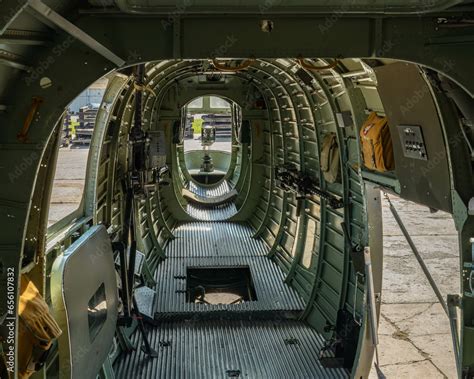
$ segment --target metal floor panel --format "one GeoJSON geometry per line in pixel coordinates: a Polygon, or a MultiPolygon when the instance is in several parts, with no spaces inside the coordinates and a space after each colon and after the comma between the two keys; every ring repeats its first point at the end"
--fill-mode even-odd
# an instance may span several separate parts
{"type": "Polygon", "coordinates": [[[284,282],[284,274],[274,262],[266,257],[268,249],[260,240],[252,238],[252,230],[248,225],[226,222],[222,223],[194,222],[180,225],[173,231],[176,238],[166,246],[167,259],[158,266],[155,277],[157,282],[156,311],[155,317],[159,320],[147,332],[152,347],[158,351],[158,357],[153,359],[146,357],[141,350],[141,335],[136,331],[132,338],[137,350],[120,355],[114,365],[115,378],[170,379],[216,379],[235,378],[258,379],[349,378],[348,372],[342,368],[324,368],[318,358],[320,350],[324,343],[324,337],[302,321],[286,317],[291,313],[299,313],[304,307],[303,301],[296,292],[284,282]],[[257,300],[238,304],[217,305],[186,303],[186,267],[225,267],[246,266],[250,268],[257,300]],[[264,310],[265,319],[254,317],[264,310]],[[185,315],[185,319],[179,319],[178,315],[185,315]]]}
{"type": "Polygon", "coordinates": [[[224,181],[216,186],[208,186],[210,187],[201,186],[193,182],[189,182],[188,186],[188,190],[202,197],[218,197],[224,195],[230,191],[231,187],[227,181],[224,181]]]}
{"type": "Polygon", "coordinates": [[[183,258],[168,258],[158,267],[155,278],[157,282],[157,296],[155,304],[155,318],[171,317],[169,314],[194,314],[198,312],[217,312],[221,311],[236,312],[281,311],[303,311],[304,303],[295,290],[284,282],[284,274],[276,264],[266,257],[242,257],[228,256],[229,257],[183,258]],[[249,267],[250,269],[257,299],[256,301],[249,301],[239,304],[198,304],[187,302],[186,285],[187,267],[249,267]]]}
{"type": "Polygon", "coordinates": [[[167,256],[175,258],[180,257],[201,257],[244,256],[265,256],[268,252],[268,248],[262,240],[252,238],[253,233],[253,229],[245,224],[226,222],[219,223],[207,222],[193,222],[179,225],[173,231],[175,238],[168,243],[165,251],[167,256]]]}
{"type": "Polygon", "coordinates": [[[274,379],[333,378],[348,378],[350,374],[343,368],[324,368],[318,359],[318,353],[324,342],[323,337],[301,321],[262,321],[215,320],[195,322],[164,322],[148,332],[151,344],[158,352],[158,357],[154,359],[146,358],[139,347],[142,341],[138,332],[132,337],[137,346],[136,350],[119,357],[114,367],[116,379],[140,378],[145,379],[157,378],[164,379],[220,379],[232,377],[251,379],[274,379]]]}
{"type": "Polygon", "coordinates": [[[304,309],[303,301],[294,289],[284,282],[285,276],[276,263],[266,257],[268,249],[262,240],[252,238],[253,232],[252,228],[245,224],[226,222],[221,223],[205,222],[193,222],[179,225],[173,232],[176,238],[168,243],[165,249],[167,259],[158,266],[155,275],[157,296],[155,304],[155,312],[156,318],[160,319],[170,314],[189,314],[201,312],[232,311],[236,312],[269,311],[300,311],[304,309]],[[256,293],[257,300],[238,304],[229,304],[215,305],[190,303],[186,301],[186,276],[188,267],[249,267],[256,293]]]}
{"type": "MultiPolygon", "coordinates": [[[[187,206],[186,212],[197,220],[208,221],[222,221],[227,220],[238,212],[234,202],[229,203],[212,206],[206,206],[190,203],[187,206]]],[[[199,196],[210,198],[223,196],[232,189],[230,185],[227,181],[225,181],[215,186],[207,187],[199,185],[193,182],[189,182],[188,186],[188,190],[199,196]]]]}
{"type": "Polygon", "coordinates": [[[227,220],[233,216],[237,213],[237,209],[234,203],[230,203],[212,206],[204,206],[196,204],[188,203],[186,210],[187,213],[197,220],[208,221],[222,221],[227,220]]]}

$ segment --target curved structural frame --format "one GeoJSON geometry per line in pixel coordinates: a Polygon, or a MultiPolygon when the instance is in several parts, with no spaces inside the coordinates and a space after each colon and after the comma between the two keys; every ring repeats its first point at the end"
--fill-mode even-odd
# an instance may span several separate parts
{"type": "MultiPolygon", "coordinates": [[[[459,9],[425,9],[416,17],[394,12],[390,17],[341,14],[337,21],[328,26],[328,15],[311,12],[297,19],[298,10],[284,9],[278,14],[271,14],[275,29],[263,31],[257,19],[231,13],[224,17],[195,11],[169,19],[163,12],[143,17],[93,7],[80,11],[74,0],[56,7],[53,13],[44,12],[41,1],[5,1],[1,8],[0,30],[7,53],[0,66],[1,90],[0,135],[1,175],[7,179],[0,190],[1,217],[0,246],[1,280],[17,283],[21,272],[28,272],[47,296],[48,281],[43,272],[57,255],[92,223],[104,223],[112,237],[120,233],[123,202],[120,181],[127,163],[127,150],[122,143],[133,119],[132,99],[135,91],[129,66],[146,62],[146,85],[154,91],[144,91],[144,129],[163,131],[169,140],[171,125],[183,100],[177,95],[186,78],[196,78],[208,69],[217,49],[220,58],[258,57],[250,67],[229,76],[228,88],[211,92],[230,97],[243,106],[243,118],[248,118],[252,126],[252,146],[243,149],[236,203],[239,210],[232,220],[248,221],[269,247],[269,254],[286,274],[286,281],[306,300],[304,319],[329,339],[341,308],[363,321],[352,377],[366,376],[373,353],[364,298],[367,286],[357,281],[350,253],[352,244],[371,247],[376,292],[380,292],[382,259],[379,186],[414,201],[453,213],[460,239],[460,267],[463,296],[453,304],[461,306],[460,371],[469,376],[474,373],[474,302],[468,281],[461,274],[473,265],[469,239],[474,236],[474,217],[469,210],[473,184],[469,135],[462,132],[465,121],[472,122],[446,83],[472,107],[474,91],[472,31],[461,22],[473,13],[459,9]],[[46,221],[60,120],[64,108],[83,88],[108,72],[112,80],[103,104],[88,169],[89,183],[81,209],[52,228],[46,242],[46,221]],[[436,158],[434,162],[410,164],[400,155],[396,156],[397,171],[381,175],[361,168],[358,136],[367,111],[386,112],[390,119],[420,122],[432,121],[426,144],[436,158]],[[345,202],[345,209],[331,209],[326,199],[312,196],[302,200],[277,188],[274,167],[289,163],[317,179],[322,189],[345,202]],[[341,155],[341,182],[327,183],[319,170],[323,136],[335,132],[341,155]],[[319,71],[304,69],[294,60],[280,57],[338,57],[338,66],[319,71]],[[317,245],[309,269],[301,264],[309,223],[317,225],[313,243],[317,245]],[[256,91],[265,101],[266,109],[245,108],[246,91],[256,91]],[[422,96],[412,87],[397,84],[397,72],[408,83],[421,83],[422,96]],[[394,104],[386,101],[393,94],[404,94],[411,103],[394,104]],[[354,124],[338,127],[338,115],[350,114],[354,124]],[[418,106],[423,102],[434,111],[417,119],[418,106]],[[17,30],[29,30],[32,34],[18,39],[17,30]],[[229,30],[227,39],[214,30],[229,30]],[[152,44],[145,36],[160,35],[152,44]],[[342,224],[349,226],[346,236],[342,224]]],[[[186,203],[181,194],[175,154],[167,152],[166,159],[171,168],[170,186],[154,186],[137,203],[138,244],[153,271],[164,257],[163,249],[176,223],[193,219],[183,210],[186,203]]],[[[2,338],[17,332],[17,289],[13,310],[1,303],[0,314],[14,317],[13,329],[1,326],[2,338]]],[[[314,65],[331,67],[332,59],[314,59],[314,65]]],[[[205,88],[198,81],[189,84],[189,93],[205,88]]],[[[1,298],[7,298],[7,286],[0,287],[1,298]]],[[[119,9],[130,10],[122,1],[119,9]]]]}

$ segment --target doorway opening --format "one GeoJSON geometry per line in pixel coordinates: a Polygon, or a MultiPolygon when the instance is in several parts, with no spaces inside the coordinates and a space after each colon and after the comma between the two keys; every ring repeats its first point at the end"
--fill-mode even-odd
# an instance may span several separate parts
{"type": "Polygon", "coordinates": [[[184,111],[186,118],[183,147],[185,159],[186,168],[192,177],[198,182],[204,184],[214,184],[222,180],[226,175],[231,165],[232,151],[232,146],[236,142],[234,138],[235,122],[235,111],[236,107],[230,101],[220,97],[208,95],[196,98],[186,105],[184,111]]]}

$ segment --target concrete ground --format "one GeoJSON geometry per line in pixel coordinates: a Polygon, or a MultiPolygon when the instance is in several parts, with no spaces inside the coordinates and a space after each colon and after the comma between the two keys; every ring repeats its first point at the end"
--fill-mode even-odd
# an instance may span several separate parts
{"type": "Polygon", "coordinates": [[[87,160],[89,149],[87,148],[72,149],[66,148],[60,148],[58,158],[51,199],[48,221],[48,227],[72,212],[77,209],[80,203],[82,196],[85,180],[87,160]]]}
{"type": "MultiPolygon", "coordinates": [[[[386,378],[456,378],[456,368],[448,319],[432,290],[418,263],[396,223],[385,200],[383,200],[384,240],[384,271],[381,316],[379,328],[379,338],[380,342],[379,353],[381,371],[386,378]]],[[[392,196],[393,202],[433,277],[445,298],[447,294],[460,292],[459,273],[459,260],[457,236],[452,217],[444,212],[430,213],[429,209],[392,196]]],[[[370,378],[378,378],[373,369],[370,378]]]]}
{"type": "MultiPolygon", "coordinates": [[[[396,223],[384,199],[383,202],[384,236],[384,273],[381,316],[379,331],[380,344],[379,351],[381,371],[386,378],[455,378],[455,366],[449,325],[448,320],[396,223]]],[[[427,208],[399,199],[393,198],[393,202],[420,252],[444,296],[449,293],[459,293],[459,263],[457,237],[451,216],[443,212],[431,213],[427,208]]],[[[49,223],[54,223],[78,207],[82,195],[88,149],[60,149],[50,212],[49,223]]],[[[377,378],[374,369],[370,377],[377,378]]],[[[196,147],[201,144],[195,142],[196,147]]]]}

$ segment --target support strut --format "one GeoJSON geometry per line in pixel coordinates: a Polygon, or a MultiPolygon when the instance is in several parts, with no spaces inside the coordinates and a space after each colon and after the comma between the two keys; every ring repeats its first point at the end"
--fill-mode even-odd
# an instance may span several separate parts
{"type": "Polygon", "coordinates": [[[28,7],[35,11],[41,21],[41,18],[53,24],[81,42],[107,59],[112,62],[118,67],[122,67],[126,62],[106,47],[69,21],[56,12],[40,0],[28,0],[28,7]]]}
{"type": "Polygon", "coordinates": [[[447,316],[449,317],[449,313],[447,305],[441,293],[429,271],[413,241],[401,219],[397,211],[390,200],[390,199],[386,193],[384,195],[388,202],[390,207],[391,212],[410,247],[427,279],[437,298],[439,302],[442,306],[447,316]]]}

